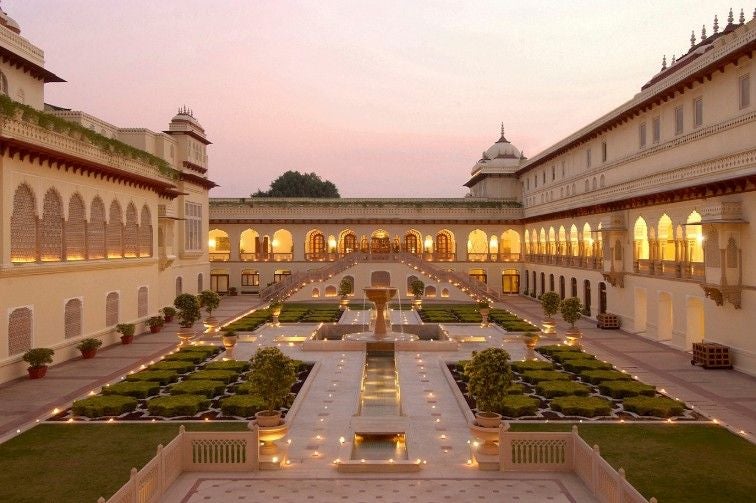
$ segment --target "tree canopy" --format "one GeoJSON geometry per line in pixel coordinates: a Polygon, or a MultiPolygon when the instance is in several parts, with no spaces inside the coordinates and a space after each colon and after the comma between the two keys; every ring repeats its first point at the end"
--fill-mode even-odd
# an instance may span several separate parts
{"type": "Polygon", "coordinates": [[[289,170],[272,182],[268,191],[263,191],[259,190],[255,193],[251,194],[251,197],[270,197],[335,198],[340,197],[337,187],[331,181],[323,180],[315,173],[303,173],[289,170]]]}

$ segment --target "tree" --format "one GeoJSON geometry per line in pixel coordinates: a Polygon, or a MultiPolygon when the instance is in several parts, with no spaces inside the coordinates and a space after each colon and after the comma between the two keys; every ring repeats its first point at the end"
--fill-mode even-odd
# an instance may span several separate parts
{"type": "Polygon", "coordinates": [[[282,197],[305,198],[338,198],[340,197],[337,187],[331,181],[323,180],[315,173],[307,173],[303,174],[297,171],[293,171],[289,170],[272,182],[268,191],[263,191],[259,190],[250,197],[282,197]]]}
{"type": "Polygon", "coordinates": [[[545,317],[549,320],[559,311],[560,307],[561,299],[559,295],[555,292],[547,292],[542,294],[540,299],[545,317]]]}
{"type": "Polygon", "coordinates": [[[292,386],[296,381],[295,362],[274,346],[264,348],[258,348],[252,359],[252,364],[249,379],[254,389],[265,402],[268,411],[274,411],[283,405],[290,392],[292,386]]]}
{"type": "Polygon", "coordinates": [[[489,348],[479,352],[474,352],[470,361],[465,367],[465,374],[469,377],[468,386],[468,391],[475,399],[478,412],[492,412],[496,409],[507,394],[507,390],[511,383],[512,377],[509,362],[510,354],[501,348],[489,348]]]}
{"type": "Polygon", "coordinates": [[[198,299],[200,306],[206,310],[208,314],[208,316],[212,316],[212,311],[219,307],[220,301],[220,297],[215,291],[209,290],[204,290],[198,295],[198,299]]]}
{"type": "Polygon", "coordinates": [[[560,309],[564,321],[570,324],[573,329],[576,322],[582,317],[581,312],[583,307],[580,302],[579,298],[575,297],[571,297],[561,302],[560,309]]]}

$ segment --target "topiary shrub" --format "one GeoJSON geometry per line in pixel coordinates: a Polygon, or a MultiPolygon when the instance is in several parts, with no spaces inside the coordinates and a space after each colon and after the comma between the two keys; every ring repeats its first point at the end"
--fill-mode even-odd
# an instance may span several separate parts
{"type": "Polygon", "coordinates": [[[553,370],[554,366],[552,363],[544,361],[537,360],[533,361],[520,361],[512,362],[511,366],[514,371],[521,373],[526,371],[539,370],[553,370]]]}
{"type": "Polygon", "coordinates": [[[136,409],[138,403],[137,399],[130,396],[112,395],[106,396],[95,396],[75,401],[72,406],[72,411],[74,415],[93,418],[107,416],[118,416],[126,412],[132,411],[136,409]]]}
{"type": "Polygon", "coordinates": [[[231,360],[226,361],[216,361],[208,363],[204,368],[206,370],[229,370],[234,372],[239,373],[249,370],[251,366],[250,362],[245,361],[231,360]]]}
{"type": "Polygon", "coordinates": [[[619,380],[613,381],[604,381],[599,384],[599,389],[602,394],[610,396],[615,399],[635,396],[639,395],[650,396],[655,396],[655,386],[648,385],[637,381],[619,380]]]}
{"type": "Polygon", "coordinates": [[[571,379],[569,374],[562,372],[550,370],[536,370],[532,371],[524,371],[521,376],[523,380],[529,383],[534,384],[544,381],[554,381],[556,380],[567,381],[571,379]]]}
{"type": "Polygon", "coordinates": [[[531,416],[537,414],[540,403],[539,399],[528,396],[518,395],[508,395],[499,403],[496,411],[504,416],[511,417],[531,416]]]}
{"type": "Polygon", "coordinates": [[[677,416],[682,414],[684,410],[684,405],[682,402],[665,397],[657,396],[652,397],[642,396],[636,396],[623,399],[623,406],[626,411],[635,413],[642,416],[666,417],[677,416]]]}
{"type": "Polygon", "coordinates": [[[146,370],[126,376],[126,381],[153,381],[158,382],[162,385],[168,384],[177,381],[178,377],[178,373],[174,370],[146,370]]]}
{"type": "Polygon", "coordinates": [[[182,374],[194,370],[196,367],[194,363],[190,361],[180,360],[170,360],[166,361],[161,361],[154,364],[148,366],[148,370],[173,370],[182,374]]]}
{"type": "Polygon", "coordinates": [[[632,380],[632,377],[628,374],[615,370],[584,370],[579,373],[582,380],[593,384],[597,384],[604,381],[632,380]]]}
{"type": "Polygon", "coordinates": [[[177,310],[177,315],[179,319],[179,323],[182,328],[189,328],[197,321],[201,318],[201,309],[199,301],[197,297],[188,293],[184,293],[177,296],[174,301],[174,305],[177,310]]]}
{"type": "Polygon", "coordinates": [[[465,381],[468,379],[465,370],[466,365],[469,364],[470,360],[461,360],[456,363],[455,370],[462,376],[465,381]]]}
{"type": "Polygon", "coordinates": [[[201,395],[208,398],[212,398],[224,392],[226,386],[225,382],[209,380],[185,380],[171,386],[168,390],[171,395],[179,395],[183,394],[196,395],[201,395]]]}
{"type": "Polygon", "coordinates": [[[568,346],[559,344],[557,345],[548,345],[537,347],[536,351],[542,354],[547,356],[551,356],[555,352],[562,352],[566,351],[573,352],[583,352],[579,347],[572,346],[568,346]]]}
{"type": "Polygon", "coordinates": [[[570,324],[572,329],[575,329],[575,324],[582,316],[582,312],[583,308],[578,297],[571,297],[561,301],[559,308],[564,321],[570,324]]]}
{"type": "Polygon", "coordinates": [[[561,297],[555,292],[546,292],[541,295],[540,299],[545,318],[551,320],[555,314],[559,311],[561,301],[561,297]]]}
{"type": "Polygon", "coordinates": [[[220,381],[227,384],[237,380],[239,373],[231,370],[199,370],[188,375],[185,379],[190,380],[201,380],[220,381]]]}
{"type": "Polygon", "coordinates": [[[294,366],[291,359],[275,347],[258,348],[252,360],[252,366],[248,381],[253,384],[267,404],[265,410],[273,411],[282,406],[290,393],[291,387],[296,381],[294,366]]]}
{"type": "Polygon", "coordinates": [[[266,405],[264,399],[257,395],[245,394],[247,395],[236,395],[222,399],[220,403],[223,415],[248,418],[265,409],[266,405]]]}
{"type": "Polygon", "coordinates": [[[600,397],[592,396],[583,397],[581,396],[563,396],[552,399],[550,403],[552,410],[558,411],[568,416],[578,416],[587,417],[606,416],[611,414],[612,404],[609,400],[600,397]]]}
{"type": "Polygon", "coordinates": [[[555,361],[559,363],[562,363],[567,360],[589,360],[596,359],[594,355],[587,353],[583,352],[562,351],[558,352],[553,352],[550,357],[555,361]]]}
{"type": "Polygon", "coordinates": [[[153,381],[124,381],[102,388],[102,395],[115,395],[128,396],[140,399],[143,399],[149,396],[157,394],[160,389],[160,384],[153,381]]]}
{"type": "Polygon", "coordinates": [[[547,398],[552,398],[560,396],[576,395],[577,396],[588,396],[591,391],[590,387],[582,383],[571,381],[541,381],[536,387],[538,394],[547,398]]]}
{"type": "Polygon", "coordinates": [[[220,304],[220,296],[215,291],[209,290],[202,290],[197,297],[200,304],[200,307],[205,309],[208,314],[208,316],[212,316],[212,311],[216,309],[220,304]]]}
{"type": "Polygon", "coordinates": [[[562,364],[565,370],[579,374],[582,370],[609,370],[613,369],[613,365],[594,359],[572,359],[563,361],[562,364]]]}
{"type": "Polygon", "coordinates": [[[207,354],[202,352],[197,352],[181,351],[165,356],[164,361],[188,361],[197,364],[204,361],[208,356],[207,354]]]}
{"type": "Polygon", "coordinates": [[[184,416],[195,416],[199,411],[207,409],[210,404],[210,400],[204,396],[198,395],[186,395],[177,395],[157,397],[148,401],[147,406],[150,415],[155,416],[169,417],[184,416]]]}
{"type": "Polygon", "coordinates": [[[468,392],[476,400],[476,407],[479,412],[492,412],[494,407],[506,396],[506,391],[511,383],[512,376],[509,363],[509,353],[501,348],[489,348],[479,352],[473,352],[471,361],[465,368],[465,373],[469,376],[468,387],[468,392]]]}

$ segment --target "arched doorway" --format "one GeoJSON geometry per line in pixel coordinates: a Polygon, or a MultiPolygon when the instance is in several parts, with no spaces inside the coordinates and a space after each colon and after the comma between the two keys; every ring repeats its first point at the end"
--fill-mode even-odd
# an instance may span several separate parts
{"type": "Polygon", "coordinates": [[[542,295],[545,291],[545,273],[541,272],[540,277],[540,292],[542,295]]]}
{"type": "Polygon", "coordinates": [[[672,296],[666,292],[660,292],[658,298],[657,331],[657,340],[671,340],[672,336],[673,320],[673,313],[672,296]]]}
{"type": "Polygon", "coordinates": [[[607,309],[607,297],[606,286],[605,282],[599,282],[599,313],[602,314],[606,313],[607,309]]]}
{"type": "Polygon", "coordinates": [[[571,297],[577,297],[578,295],[578,290],[577,281],[575,277],[571,278],[571,297]]]}
{"type": "Polygon", "coordinates": [[[560,276],[559,283],[559,290],[560,298],[563,300],[565,297],[565,280],[564,276],[560,276]]]}
{"type": "Polygon", "coordinates": [[[702,298],[693,297],[687,298],[686,313],[686,325],[685,350],[691,349],[693,343],[703,342],[705,333],[704,312],[704,304],[702,298]]]}
{"type": "Polygon", "coordinates": [[[590,280],[584,280],[583,304],[584,308],[584,312],[589,316],[591,315],[591,287],[590,280]]]}
{"type": "Polygon", "coordinates": [[[371,253],[391,253],[391,246],[390,237],[388,233],[384,230],[376,230],[371,236],[371,253]]]}
{"type": "Polygon", "coordinates": [[[514,269],[507,269],[502,272],[502,293],[507,294],[518,294],[520,289],[519,287],[520,279],[520,275],[518,270],[514,269]]]}
{"type": "Polygon", "coordinates": [[[479,281],[484,284],[487,284],[487,273],[485,269],[479,268],[473,268],[475,269],[470,269],[468,275],[470,279],[479,281]]]}

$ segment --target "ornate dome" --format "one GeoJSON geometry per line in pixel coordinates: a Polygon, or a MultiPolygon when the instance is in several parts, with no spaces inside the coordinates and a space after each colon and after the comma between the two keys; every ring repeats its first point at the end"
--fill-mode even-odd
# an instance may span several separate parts
{"type": "Polygon", "coordinates": [[[501,131],[501,136],[493,145],[483,152],[481,159],[472,167],[471,174],[474,174],[484,168],[516,168],[520,163],[523,158],[522,152],[509,142],[504,135],[504,127],[502,122],[501,131]]]}
{"type": "Polygon", "coordinates": [[[15,33],[20,34],[20,26],[15,20],[10,17],[0,8],[0,25],[4,26],[15,33]]]}

